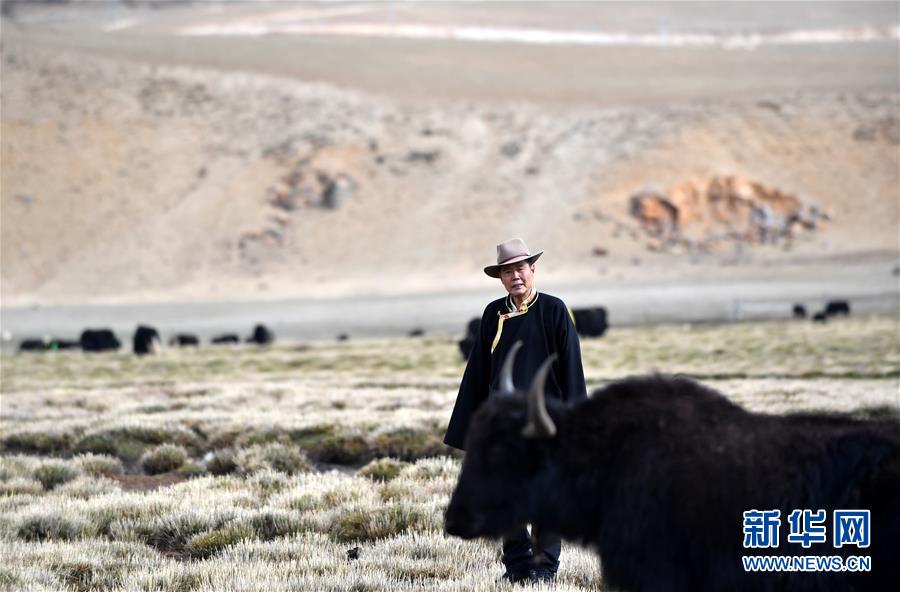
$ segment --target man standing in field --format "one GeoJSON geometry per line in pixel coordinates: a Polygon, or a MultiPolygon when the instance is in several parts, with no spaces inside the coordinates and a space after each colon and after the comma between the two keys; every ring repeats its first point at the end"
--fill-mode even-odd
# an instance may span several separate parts
{"type": "MultiPolygon", "coordinates": [[[[444,441],[447,445],[464,450],[465,437],[471,416],[490,394],[499,389],[500,368],[515,343],[522,341],[513,370],[514,384],[521,388],[528,388],[540,365],[554,353],[558,357],[552,365],[545,386],[546,396],[568,401],[586,398],[586,390],[578,337],[566,305],[559,299],[548,294],[539,294],[534,285],[535,263],[544,251],[531,254],[523,240],[515,238],[497,244],[497,264],[483,268],[487,276],[499,278],[508,295],[488,304],[482,316],[478,335],[470,354],[444,441]]],[[[504,538],[502,560],[506,568],[503,578],[513,582],[552,581],[558,568],[561,542],[558,537],[538,535],[535,540],[538,547],[533,554],[532,540],[524,526],[519,534],[504,538]]]]}

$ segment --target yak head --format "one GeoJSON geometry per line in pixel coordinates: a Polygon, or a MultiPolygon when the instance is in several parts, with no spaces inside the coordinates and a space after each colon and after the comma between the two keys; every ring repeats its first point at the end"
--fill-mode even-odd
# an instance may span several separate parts
{"type": "MultiPolygon", "coordinates": [[[[520,342],[513,346],[501,370],[500,386],[474,414],[467,432],[465,459],[445,516],[445,529],[448,534],[464,538],[504,536],[529,522],[535,524],[543,502],[554,496],[554,474],[558,469],[558,450],[557,427],[548,411],[544,396],[544,384],[555,355],[547,359],[538,370],[528,392],[517,390],[512,380],[512,368],[520,342]]],[[[553,408],[558,423],[562,409],[553,408]]]]}

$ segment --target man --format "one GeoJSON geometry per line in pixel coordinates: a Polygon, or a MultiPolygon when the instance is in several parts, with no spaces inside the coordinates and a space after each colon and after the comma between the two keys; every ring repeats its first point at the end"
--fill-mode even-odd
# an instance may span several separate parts
{"type": "MultiPolygon", "coordinates": [[[[490,394],[498,389],[501,366],[515,343],[522,341],[513,370],[514,385],[527,389],[540,365],[553,354],[558,355],[545,384],[545,396],[571,401],[587,397],[577,333],[566,306],[561,300],[548,294],[538,293],[534,285],[535,263],[544,251],[531,254],[523,240],[516,238],[497,244],[497,264],[483,268],[487,276],[499,278],[508,295],[491,303],[484,309],[477,338],[471,351],[444,441],[449,446],[464,450],[465,436],[471,416],[490,394]]],[[[502,560],[506,568],[503,578],[514,582],[537,581],[552,581],[558,568],[561,543],[560,538],[538,535],[536,541],[540,549],[532,554],[532,541],[524,526],[520,533],[504,538],[502,560]]]]}

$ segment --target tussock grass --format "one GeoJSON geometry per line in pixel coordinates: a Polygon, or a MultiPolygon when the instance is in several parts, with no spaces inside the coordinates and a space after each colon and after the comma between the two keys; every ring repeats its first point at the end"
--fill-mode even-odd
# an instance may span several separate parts
{"type": "Polygon", "coordinates": [[[75,460],[77,464],[85,474],[94,477],[112,477],[123,473],[123,466],[121,461],[117,458],[106,455],[97,455],[89,453],[77,456],[75,460]]]}
{"type": "Polygon", "coordinates": [[[68,464],[60,461],[47,461],[42,463],[34,469],[33,474],[34,479],[41,483],[44,489],[50,490],[56,487],[74,479],[78,476],[79,471],[68,464]]]}
{"type": "Polygon", "coordinates": [[[171,444],[163,444],[145,452],[141,458],[141,466],[148,475],[154,475],[173,471],[180,468],[187,460],[187,453],[182,446],[171,444]]]}
{"type": "Polygon", "coordinates": [[[236,468],[247,475],[264,469],[269,469],[289,475],[312,470],[313,466],[306,457],[296,446],[274,442],[264,445],[254,445],[239,451],[235,460],[236,468]]]}
{"type": "Polygon", "coordinates": [[[404,427],[377,434],[372,439],[373,455],[377,457],[393,457],[408,461],[438,455],[446,452],[446,448],[442,441],[443,434],[438,434],[433,430],[429,430],[404,427]]]}
{"type": "Polygon", "coordinates": [[[0,496],[9,496],[36,495],[42,492],[44,488],[42,484],[35,480],[23,478],[14,478],[0,482],[0,496]]]}
{"type": "Polygon", "coordinates": [[[284,510],[267,510],[252,516],[248,521],[249,527],[257,539],[265,541],[297,534],[311,530],[314,526],[302,519],[298,513],[284,510]]]}
{"type": "Polygon", "coordinates": [[[209,453],[213,456],[206,462],[206,470],[213,475],[226,475],[236,472],[239,468],[233,449],[222,449],[209,453]]]}
{"type": "Polygon", "coordinates": [[[438,532],[442,527],[440,513],[426,506],[401,502],[391,502],[375,508],[367,506],[351,506],[338,512],[331,521],[330,533],[337,541],[347,543],[382,539],[412,531],[419,532],[438,532]]]}
{"type": "Polygon", "coordinates": [[[72,448],[76,434],[68,432],[59,432],[44,430],[24,430],[3,436],[1,441],[3,451],[52,455],[67,452],[72,448]]]}
{"type": "Polygon", "coordinates": [[[68,589],[80,592],[85,592],[97,590],[110,590],[118,587],[121,582],[121,571],[113,567],[100,565],[97,561],[61,561],[50,566],[58,575],[61,583],[68,589]]]}
{"type": "Polygon", "coordinates": [[[181,447],[196,448],[198,437],[186,427],[175,425],[158,425],[135,423],[133,424],[114,428],[93,430],[83,435],[75,445],[75,451],[115,456],[127,462],[132,462],[140,458],[149,447],[164,445],[176,445],[181,447]]]}
{"type": "Polygon", "coordinates": [[[367,477],[377,481],[385,482],[390,481],[399,476],[401,472],[408,463],[391,458],[380,458],[369,463],[363,467],[358,472],[359,475],[367,477]]]}
{"type": "Polygon", "coordinates": [[[77,517],[56,512],[46,512],[34,511],[20,520],[17,532],[19,538],[26,541],[39,541],[58,540],[67,541],[89,536],[93,533],[92,525],[88,522],[77,517]]]}
{"type": "Polygon", "coordinates": [[[196,535],[189,540],[185,546],[185,551],[187,556],[194,559],[206,559],[222,551],[227,547],[253,535],[253,530],[246,525],[232,525],[196,535]]]}

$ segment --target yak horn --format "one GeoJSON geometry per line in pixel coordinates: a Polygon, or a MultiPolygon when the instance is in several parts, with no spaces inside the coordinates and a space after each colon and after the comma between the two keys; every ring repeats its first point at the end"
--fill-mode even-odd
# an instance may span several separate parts
{"type": "Polygon", "coordinates": [[[499,385],[499,394],[506,395],[512,395],[515,391],[515,387],[513,379],[513,368],[516,355],[522,345],[522,341],[520,340],[514,343],[507,356],[501,369],[499,385]]]}
{"type": "Polygon", "coordinates": [[[558,355],[552,354],[539,368],[534,378],[528,397],[528,424],[522,429],[522,436],[529,439],[554,437],[557,430],[547,411],[544,394],[544,386],[548,376],[550,368],[558,355]]]}

